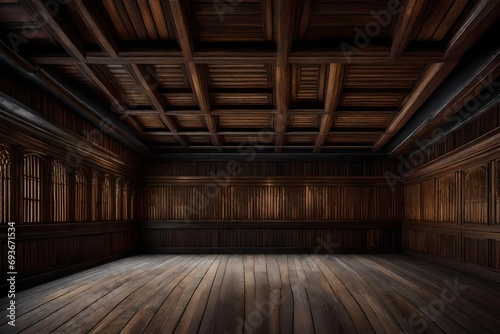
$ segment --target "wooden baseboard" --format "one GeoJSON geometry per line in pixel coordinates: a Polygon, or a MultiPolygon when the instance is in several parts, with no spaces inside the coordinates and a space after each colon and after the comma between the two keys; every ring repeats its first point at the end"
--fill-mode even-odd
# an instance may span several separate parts
{"type": "Polygon", "coordinates": [[[410,250],[405,249],[401,251],[403,254],[416,257],[436,263],[442,265],[446,266],[474,275],[479,276],[483,278],[495,281],[500,283],[500,271],[482,266],[452,259],[410,250]]]}
{"type": "MultiPolygon", "coordinates": [[[[219,248],[207,247],[192,247],[188,248],[184,247],[151,247],[142,251],[149,254],[314,254],[318,251],[314,248],[289,248],[285,247],[269,248],[249,247],[227,248],[217,247],[219,248]]],[[[332,254],[389,254],[400,253],[401,250],[397,248],[389,248],[385,249],[375,248],[361,248],[357,249],[335,249],[332,254]]],[[[323,248],[318,254],[327,254],[323,248]]]]}

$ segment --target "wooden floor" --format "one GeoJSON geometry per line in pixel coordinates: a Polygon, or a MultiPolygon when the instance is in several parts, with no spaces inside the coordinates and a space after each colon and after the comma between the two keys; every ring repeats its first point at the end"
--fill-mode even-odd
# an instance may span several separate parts
{"type": "Polygon", "coordinates": [[[335,255],[153,255],[132,257],[101,266],[48,283],[17,294],[17,317],[15,330],[6,324],[6,299],[1,300],[2,307],[0,333],[242,333],[453,333],[500,333],[500,284],[404,255],[335,255]]]}

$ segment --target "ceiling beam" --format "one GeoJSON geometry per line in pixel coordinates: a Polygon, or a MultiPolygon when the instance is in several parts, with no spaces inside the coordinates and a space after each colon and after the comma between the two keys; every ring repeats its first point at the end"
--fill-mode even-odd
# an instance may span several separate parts
{"type": "MultiPolygon", "coordinates": [[[[75,66],[96,85],[112,104],[115,109],[120,113],[124,112],[127,108],[121,99],[122,93],[119,93],[114,83],[104,76],[102,72],[93,65],[89,65],[86,61],[85,49],[73,31],[63,28],[45,5],[39,1],[35,0],[23,0],[23,4],[28,11],[39,21],[39,24],[43,25],[63,47],[73,59],[73,65],[75,66]]],[[[140,128],[137,123],[131,121],[133,128],[140,128]]]]}
{"type": "Polygon", "coordinates": [[[385,134],[379,137],[375,143],[373,148],[374,152],[377,151],[389,141],[403,126],[415,113],[452,71],[458,63],[452,62],[450,63],[446,63],[432,64],[427,67],[424,74],[419,80],[413,90],[405,101],[400,112],[392,119],[386,130],[385,134]]]}
{"type": "MultiPolygon", "coordinates": [[[[108,80],[93,66],[86,63],[85,49],[74,32],[63,27],[56,19],[45,5],[44,3],[36,0],[22,0],[21,2],[27,11],[32,14],[34,19],[48,32],[55,41],[59,42],[74,61],[74,65],[98,87],[101,91],[112,103],[117,112],[124,112],[127,108],[121,101],[120,97],[116,97],[116,92],[112,89],[117,87],[108,80]]],[[[132,127],[139,130],[140,126],[134,121],[130,122],[132,127]]]]}
{"type": "Polygon", "coordinates": [[[276,132],[275,143],[275,153],[280,153],[285,139],[284,133],[286,132],[288,116],[287,118],[288,105],[290,100],[289,81],[288,56],[291,46],[291,42],[293,35],[293,18],[294,8],[289,1],[277,1],[275,4],[275,27],[277,50],[275,77],[274,95],[277,113],[274,118],[274,128],[276,132]]]}
{"type": "Polygon", "coordinates": [[[67,103],[74,112],[82,117],[98,128],[102,125],[103,118],[116,125],[109,128],[110,134],[113,138],[136,151],[144,153],[149,151],[142,138],[126,128],[124,123],[120,123],[120,121],[116,115],[110,112],[104,116],[105,110],[101,111],[97,110],[91,102],[80,94],[76,94],[75,90],[62,83],[50,73],[44,69],[30,64],[14,52],[0,40],[0,63],[4,63],[15,71],[17,75],[24,77],[26,82],[32,82],[35,86],[42,87],[49,90],[53,95],[67,103]]]}
{"type": "Polygon", "coordinates": [[[419,20],[420,15],[426,3],[424,0],[406,0],[404,6],[402,13],[400,14],[394,30],[394,34],[390,57],[392,59],[399,59],[405,52],[415,30],[415,28],[419,20]]]}
{"type": "Polygon", "coordinates": [[[53,38],[61,44],[61,45],[71,57],[82,63],[86,63],[85,59],[86,55],[84,46],[74,33],[73,31],[69,31],[60,25],[56,18],[49,10],[49,6],[46,6],[42,1],[34,0],[20,0],[20,2],[27,11],[32,15],[34,20],[47,31],[50,37],[48,38],[53,38]]]}
{"type": "MultiPolygon", "coordinates": [[[[500,74],[500,41],[496,39],[497,31],[493,28],[478,41],[463,58],[457,66],[455,71],[451,73],[423,104],[417,113],[402,126],[400,131],[392,135],[390,141],[379,151],[389,154],[398,154],[412,143],[412,139],[424,134],[432,127],[436,128],[445,124],[452,113],[457,111],[457,106],[463,106],[483,90],[500,74]]],[[[374,150],[379,150],[380,145],[377,141],[374,150]]]]}
{"type": "Polygon", "coordinates": [[[126,70],[138,85],[143,94],[147,97],[151,104],[155,109],[160,120],[171,132],[175,134],[176,139],[183,147],[187,147],[188,144],[184,138],[178,134],[178,131],[175,124],[170,116],[164,114],[164,106],[162,102],[162,97],[157,91],[156,87],[149,82],[145,79],[151,76],[146,73],[143,67],[139,65],[135,64],[130,64],[125,66],[126,70]]]}
{"type": "MultiPolygon", "coordinates": [[[[387,46],[384,52],[371,55],[366,53],[354,54],[348,59],[340,50],[336,52],[323,49],[310,49],[299,51],[290,51],[288,58],[288,64],[322,64],[339,63],[362,64],[394,64],[394,60],[390,59],[391,47],[387,46]]],[[[276,52],[272,51],[255,49],[256,50],[238,51],[217,50],[211,51],[194,51],[192,61],[197,64],[218,64],[222,62],[229,65],[254,64],[275,64],[277,60],[276,52]]],[[[139,50],[133,52],[125,52],[119,51],[116,59],[104,54],[95,55],[87,52],[85,62],[91,64],[128,64],[132,63],[147,64],[174,65],[185,64],[188,60],[176,51],[166,51],[155,54],[139,50]]],[[[424,50],[416,53],[403,54],[398,60],[398,64],[422,64],[443,62],[445,58],[444,52],[437,50],[424,50]]],[[[72,65],[79,61],[64,54],[33,53],[26,55],[26,59],[38,64],[55,65],[72,65]]]]}
{"type": "Polygon", "coordinates": [[[328,73],[328,77],[326,86],[325,107],[325,115],[322,116],[319,134],[314,147],[314,153],[320,153],[323,146],[333,124],[334,120],[334,113],[336,110],[340,100],[344,84],[345,72],[346,72],[345,65],[339,64],[330,64],[328,73]]]}
{"type": "Polygon", "coordinates": [[[170,0],[169,3],[173,18],[174,24],[177,34],[179,44],[182,50],[182,53],[186,61],[186,69],[189,75],[191,86],[196,97],[201,110],[205,115],[205,122],[209,130],[212,143],[221,150],[220,145],[221,146],[220,140],[216,133],[217,132],[214,118],[210,114],[212,110],[207,81],[201,67],[195,63],[193,55],[194,51],[192,33],[183,6],[179,0],[170,0]]]}
{"type": "MultiPolygon", "coordinates": [[[[169,116],[164,115],[164,108],[161,97],[157,92],[156,87],[152,87],[146,78],[152,77],[144,71],[139,65],[133,64],[124,65],[125,69],[133,79],[142,93],[150,102],[155,109],[160,120],[172,133],[178,133],[175,124],[169,116]]],[[[98,44],[108,57],[116,61],[119,57],[117,47],[106,28],[103,24],[92,15],[86,4],[81,0],[74,0],[79,13],[83,21],[89,30],[94,36],[98,44]]],[[[121,112],[125,112],[126,108],[121,108],[121,103],[116,94],[108,92],[106,94],[111,101],[119,106],[121,112]]],[[[89,65],[81,63],[77,65],[82,69],[85,74],[92,74],[87,70],[90,70],[89,65]]],[[[188,143],[180,136],[176,134],[175,138],[182,146],[187,147],[188,143]]],[[[106,86],[98,85],[98,87],[107,92],[106,86]]],[[[129,121],[136,121],[132,118],[129,118],[129,121]]],[[[77,60],[82,61],[78,57],[77,60]]],[[[95,77],[98,74],[94,73],[95,77]]]]}
{"type": "Polygon", "coordinates": [[[85,24],[91,33],[95,36],[96,40],[101,48],[111,59],[115,60],[118,58],[117,47],[111,38],[109,38],[110,34],[107,30],[105,26],[100,23],[99,20],[96,20],[85,5],[82,0],[73,0],[80,15],[85,24]]]}
{"type": "Polygon", "coordinates": [[[446,61],[456,61],[460,59],[465,51],[469,49],[476,40],[480,36],[489,28],[492,23],[499,19],[500,15],[500,1],[481,0],[476,3],[474,7],[470,12],[462,25],[448,43],[445,54],[446,61]]]}
{"type": "MultiPolygon", "coordinates": [[[[377,129],[354,129],[351,128],[347,129],[338,129],[325,133],[326,136],[330,135],[341,134],[366,135],[374,135],[383,133],[383,130],[377,129]]],[[[262,135],[261,129],[256,129],[251,131],[242,129],[243,130],[229,129],[222,129],[216,133],[219,135],[228,135],[241,136],[239,135],[257,136],[262,135]]],[[[171,132],[167,132],[163,130],[150,129],[141,130],[143,135],[165,136],[175,136],[176,134],[171,132]]],[[[309,135],[317,135],[319,131],[315,130],[297,130],[289,131],[284,134],[286,136],[309,135]]],[[[181,131],[177,134],[189,136],[191,135],[196,136],[210,136],[210,131],[181,131]]],[[[275,135],[275,131],[269,130],[264,133],[267,135],[275,135]]]]}

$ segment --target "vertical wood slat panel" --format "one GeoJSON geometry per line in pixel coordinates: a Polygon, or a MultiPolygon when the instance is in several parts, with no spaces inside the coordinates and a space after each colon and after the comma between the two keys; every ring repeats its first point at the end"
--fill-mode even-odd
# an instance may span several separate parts
{"type": "Polygon", "coordinates": [[[496,160],[495,163],[495,176],[494,180],[495,184],[495,207],[496,205],[495,212],[495,219],[493,223],[496,224],[500,224],[500,160],[496,160]]]}
{"type": "MultiPolygon", "coordinates": [[[[138,236],[135,223],[126,222],[119,225],[112,223],[96,223],[91,227],[87,224],[78,223],[58,224],[57,232],[52,229],[53,225],[22,225],[16,226],[16,247],[17,253],[16,260],[16,266],[18,277],[16,288],[20,289],[52,279],[60,277],[63,270],[68,274],[74,271],[93,266],[104,261],[109,261],[121,257],[132,254],[136,251],[138,243],[138,236]]],[[[6,280],[7,266],[2,265],[0,279],[6,280]]],[[[7,248],[2,248],[0,252],[3,258],[7,258],[7,248]]]]}
{"type": "Polygon", "coordinates": [[[206,222],[187,228],[174,228],[162,227],[161,223],[150,222],[141,228],[141,238],[145,250],[153,252],[181,253],[200,252],[214,253],[221,252],[238,252],[242,249],[246,252],[305,252],[309,253],[318,252],[324,253],[341,252],[399,252],[401,245],[401,231],[398,222],[391,225],[377,226],[376,222],[370,223],[372,227],[339,226],[329,223],[324,223],[320,226],[311,226],[311,222],[299,222],[294,226],[290,226],[284,223],[270,227],[271,222],[263,223],[250,228],[246,227],[238,227],[238,223],[230,224],[217,224],[206,222]]]}
{"type": "Polygon", "coordinates": [[[140,202],[140,220],[188,220],[192,221],[221,220],[231,221],[235,220],[256,221],[289,220],[364,220],[368,221],[387,220],[403,220],[402,199],[402,187],[398,187],[394,193],[389,187],[381,186],[329,186],[307,185],[255,185],[251,186],[232,184],[226,187],[209,188],[202,186],[150,185],[144,186],[144,200],[140,202]],[[382,200],[383,207],[379,209],[379,195],[382,200]]]}
{"type": "Polygon", "coordinates": [[[405,186],[405,220],[410,221],[421,221],[420,215],[421,211],[421,187],[420,183],[405,186]]]}
{"type": "Polygon", "coordinates": [[[439,178],[438,183],[438,205],[438,222],[447,223],[456,223],[457,214],[459,207],[457,206],[458,196],[457,197],[458,192],[456,178],[456,173],[448,175],[439,178]]]}
{"type": "Polygon", "coordinates": [[[422,182],[421,187],[421,191],[422,214],[421,212],[422,221],[433,222],[435,221],[436,217],[435,198],[436,194],[435,179],[425,180],[427,181],[422,182]]]}

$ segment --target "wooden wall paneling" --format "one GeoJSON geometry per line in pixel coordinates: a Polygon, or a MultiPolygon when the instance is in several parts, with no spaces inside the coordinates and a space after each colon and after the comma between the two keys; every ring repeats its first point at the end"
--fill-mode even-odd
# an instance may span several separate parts
{"type": "Polygon", "coordinates": [[[274,253],[278,252],[304,252],[311,253],[315,252],[328,253],[337,252],[341,253],[350,252],[398,252],[401,246],[401,238],[400,224],[395,222],[382,225],[378,223],[369,223],[358,226],[354,224],[336,224],[305,221],[298,221],[294,224],[270,222],[244,222],[232,223],[211,222],[195,223],[184,226],[174,226],[170,223],[146,222],[141,229],[141,236],[143,250],[147,252],[176,253],[197,253],[204,252],[208,253],[247,252],[253,253],[258,252],[274,253]]]}
{"type": "MultiPolygon", "coordinates": [[[[87,268],[121,257],[132,254],[136,251],[138,244],[137,224],[132,222],[124,222],[120,224],[111,223],[69,223],[57,224],[57,229],[51,224],[21,225],[16,227],[17,270],[18,274],[16,288],[21,289],[87,268]]],[[[2,245],[6,245],[6,226],[1,226],[0,230],[2,245]]],[[[5,281],[7,270],[6,264],[2,264],[1,278],[5,281]]],[[[6,247],[2,247],[2,259],[7,258],[6,247]]],[[[4,286],[3,282],[0,287],[4,286]]]]}
{"type": "Polygon", "coordinates": [[[421,183],[414,183],[416,184],[405,185],[405,216],[407,221],[421,221],[421,183]]]}
{"type": "Polygon", "coordinates": [[[494,201],[495,205],[494,214],[493,224],[497,225],[500,224],[500,159],[495,161],[493,165],[495,173],[494,174],[494,201]]]}
{"type": "MultiPolygon", "coordinates": [[[[76,163],[79,158],[102,167],[106,166],[111,171],[124,173],[129,176],[134,176],[138,161],[138,155],[124,144],[109,136],[104,129],[99,128],[66,107],[56,98],[48,95],[40,89],[20,80],[16,75],[5,75],[0,80],[0,84],[3,93],[11,96],[21,104],[32,109],[46,118],[65,133],[70,133],[75,142],[70,145],[59,140],[60,138],[51,138],[49,146],[46,141],[34,136],[40,132],[34,127],[31,132],[22,130],[14,131],[9,127],[0,136],[11,144],[22,145],[35,150],[42,150],[49,154],[55,159],[66,161],[70,159],[72,163],[76,163]],[[90,149],[90,154],[86,149],[90,149]]],[[[57,137],[58,133],[52,134],[57,137]]],[[[61,134],[62,138],[67,138],[61,134]]]]}
{"type": "Polygon", "coordinates": [[[140,208],[141,220],[182,220],[187,219],[195,221],[220,220],[228,221],[239,220],[302,220],[306,219],[319,220],[354,220],[377,221],[399,220],[403,219],[402,200],[402,187],[397,187],[393,193],[389,187],[381,186],[369,186],[329,185],[303,184],[300,180],[291,183],[267,185],[256,179],[253,186],[235,181],[223,187],[179,184],[157,185],[153,183],[143,184],[142,189],[144,196],[140,208]]]}
{"type": "Polygon", "coordinates": [[[436,222],[436,214],[437,210],[436,205],[436,179],[432,179],[421,182],[421,204],[422,202],[421,211],[422,222],[436,222]]]}
{"type": "Polygon", "coordinates": [[[464,171],[463,193],[464,199],[464,224],[488,224],[488,206],[489,202],[488,197],[489,182],[488,171],[488,165],[483,165],[470,168],[464,171]]]}
{"type": "MultiPolygon", "coordinates": [[[[500,172],[498,154],[499,143],[497,139],[499,126],[496,127],[473,142],[462,146],[449,146],[447,154],[416,169],[409,180],[405,182],[405,221],[403,225],[403,249],[439,256],[449,260],[455,260],[497,270],[500,270],[500,251],[499,240],[500,231],[498,227],[500,194],[499,177],[500,172]],[[435,177],[436,182],[435,193],[437,201],[437,215],[435,220],[426,219],[421,222],[415,220],[414,199],[415,190],[420,184],[422,188],[420,207],[422,212],[426,211],[425,207],[432,203],[424,203],[424,193],[430,193],[432,188],[429,177],[435,177]]],[[[462,129],[452,135],[459,139],[462,129]]],[[[484,124],[488,123],[486,117],[484,124]]]]}
{"type": "Polygon", "coordinates": [[[438,191],[437,201],[438,203],[436,207],[438,211],[437,213],[438,217],[437,221],[440,223],[457,223],[457,213],[459,209],[458,203],[458,197],[457,195],[458,191],[457,182],[457,178],[456,173],[452,174],[446,175],[438,178],[438,191]]]}
{"type": "Polygon", "coordinates": [[[497,238],[492,240],[492,244],[493,244],[491,248],[492,252],[492,268],[498,270],[500,270],[500,238],[497,238]]]}
{"type": "Polygon", "coordinates": [[[376,195],[374,198],[373,207],[373,211],[377,213],[373,218],[385,221],[386,220],[404,220],[404,205],[405,205],[403,188],[393,188],[386,186],[380,186],[376,188],[376,195]]]}
{"type": "Polygon", "coordinates": [[[467,262],[483,266],[487,266],[490,262],[489,257],[490,259],[491,254],[489,252],[488,242],[488,238],[479,236],[475,234],[468,234],[464,233],[462,236],[462,241],[463,249],[462,247],[463,257],[464,261],[467,262]]]}

